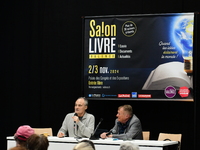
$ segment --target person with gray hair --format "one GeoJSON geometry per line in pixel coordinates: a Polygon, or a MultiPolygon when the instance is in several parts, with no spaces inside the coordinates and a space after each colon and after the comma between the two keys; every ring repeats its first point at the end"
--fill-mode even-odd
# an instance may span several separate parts
{"type": "Polygon", "coordinates": [[[131,142],[124,142],[120,144],[120,149],[118,150],[139,150],[139,146],[131,142]]]}
{"type": "Polygon", "coordinates": [[[117,116],[116,114],[117,119],[115,120],[115,124],[113,128],[110,131],[112,132],[105,132],[100,135],[100,136],[102,139],[109,138],[117,138],[123,140],[129,140],[136,139],[143,140],[142,127],[141,123],[139,119],[133,112],[132,106],[130,105],[123,105],[118,107],[117,116]]]}
{"type": "Polygon", "coordinates": [[[95,117],[91,114],[87,113],[86,111],[88,107],[88,100],[84,97],[80,97],[75,101],[74,112],[72,113],[68,113],[65,118],[59,131],[58,132],[57,137],[63,137],[67,135],[66,133],[68,133],[68,136],[71,137],[81,137],[90,138],[94,130],[95,121],[95,117]]]}
{"type": "Polygon", "coordinates": [[[74,150],[95,150],[95,148],[93,142],[88,140],[84,140],[82,141],[76,145],[73,149],[74,150]]]}

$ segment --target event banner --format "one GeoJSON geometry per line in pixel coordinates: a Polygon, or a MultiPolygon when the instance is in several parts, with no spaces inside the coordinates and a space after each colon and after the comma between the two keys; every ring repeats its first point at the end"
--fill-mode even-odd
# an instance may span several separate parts
{"type": "Polygon", "coordinates": [[[84,67],[83,71],[84,79],[83,89],[85,97],[89,99],[116,100],[120,99],[131,100],[168,100],[189,101],[193,101],[193,43],[194,23],[195,13],[174,13],[172,14],[154,14],[132,15],[106,16],[87,16],[83,18],[84,26],[84,34],[83,38],[84,50],[84,67]]]}

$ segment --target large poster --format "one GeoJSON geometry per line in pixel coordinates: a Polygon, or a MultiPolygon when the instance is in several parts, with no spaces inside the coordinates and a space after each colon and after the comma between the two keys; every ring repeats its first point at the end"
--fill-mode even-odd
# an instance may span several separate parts
{"type": "Polygon", "coordinates": [[[118,99],[135,100],[170,100],[193,101],[193,43],[194,21],[194,13],[176,13],[174,14],[156,14],[134,15],[112,16],[88,16],[84,18],[84,43],[84,96],[90,99],[114,100],[118,99]]]}

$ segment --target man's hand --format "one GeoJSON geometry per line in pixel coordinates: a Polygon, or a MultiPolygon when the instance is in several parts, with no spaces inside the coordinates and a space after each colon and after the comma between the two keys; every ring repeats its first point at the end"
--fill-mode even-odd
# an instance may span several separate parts
{"type": "Polygon", "coordinates": [[[64,137],[64,133],[60,132],[59,132],[57,136],[57,137],[61,138],[64,137]]]}
{"type": "Polygon", "coordinates": [[[105,132],[103,133],[99,136],[103,139],[107,138],[106,134],[108,133],[105,132]]]}
{"type": "Polygon", "coordinates": [[[74,116],[72,117],[75,122],[78,123],[80,121],[78,116],[74,116]]]}

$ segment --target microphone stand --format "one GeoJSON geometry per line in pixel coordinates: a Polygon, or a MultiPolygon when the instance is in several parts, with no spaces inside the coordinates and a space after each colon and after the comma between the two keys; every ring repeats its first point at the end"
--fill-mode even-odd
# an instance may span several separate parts
{"type": "Polygon", "coordinates": [[[96,131],[99,127],[99,126],[103,120],[103,118],[101,118],[100,121],[96,127],[96,128],[93,133],[89,139],[92,140],[98,140],[100,138],[97,138],[93,135],[97,132],[96,131]]]}
{"type": "MultiPolygon", "coordinates": [[[[79,142],[77,139],[81,139],[82,138],[78,136],[75,131],[76,127],[76,121],[74,121],[74,135],[77,137],[73,137],[79,142]]],[[[75,112],[74,116],[78,116],[77,112],[76,114],[75,112]]],[[[78,128],[77,131],[78,133],[78,128]]]]}
{"type": "MultiPolygon", "coordinates": [[[[74,123],[74,133],[75,137],[74,138],[79,142],[77,139],[81,139],[82,138],[78,136],[75,131],[76,125],[75,121],[74,123]]],[[[77,129],[77,131],[78,131],[78,130],[77,129]]]]}

